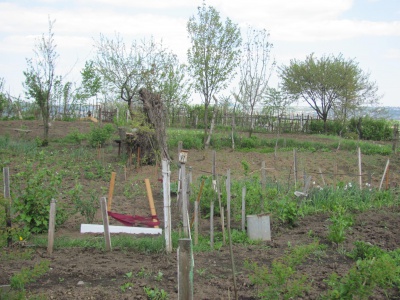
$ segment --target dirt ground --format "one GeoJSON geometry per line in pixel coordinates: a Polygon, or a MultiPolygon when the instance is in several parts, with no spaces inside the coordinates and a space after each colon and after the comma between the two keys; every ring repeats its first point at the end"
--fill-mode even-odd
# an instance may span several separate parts
{"type": "MultiPolygon", "coordinates": [[[[0,266],[0,285],[9,284],[9,278],[23,267],[31,266],[44,258],[50,260],[51,271],[34,283],[27,286],[28,293],[45,295],[50,299],[147,299],[143,287],[163,289],[168,293],[171,299],[177,299],[177,256],[176,249],[170,254],[147,255],[114,248],[112,252],[80,248],[56,249],[50,257],[44,248],[37,248],[33,258],[30,262],[14,260],[2,262],[0,266]],[[125,273],[139,274],[145,269],[147,276],[126,278],[125,273]],[[120,287],[128,281],[133,282],[132,287],[123,292],[120,287]],[[164,275],[156,280],[159,271],[164,275]]],[[[358,214],[341,251],[327,240],[327,227],[329,223],[327,215],[318,215],[308,216],[299,220],[293,229],[271,217],[271,229],[272,241],[264,242],[258,245],[233,245],[233,252],[237,276],[237,284],[239,299],[256,299],[257,286],[251,284],[248,270],[243,266],[246,260],[269,266],[273,260],[279,258],[291,247],[312,242],[314,237],[329,247],[322,256],[313,256],[296,269],[307,276],[312,288],[300,299],[318,299],[327,289],[326,279],[334,272],[343,276],[354,262],[343,254],[343,250],[351,251],[354,241],[362,240],[387,250],[393,250],[400,247],[400,207],[392,207],[358,214]]],[[[233,283],[229,248],[226,244],[218,250],[194,253],[194,299],[233,299],[233,283]]],[[[127,182],[137,183],[144,178],[150,178],[157,212],[162,225],[163,219],[163,209],[160,178],[160,170],[150,166],[144,166],[139,169],[128,168],[126,181],[121,167],[117,167],[117,145],[111,143],[104,158],[108,162],[116,166],[117,180],[113,203],[113,210],[141,215],[149,213],[148,202],[145,194],[137,194],[137,199],[132,201],[123,196],[124,186],[127,182]]],[[[258,172],[262,161],[266,160],[268,180],[282,181],[288,180],[293,160],[293,152],[278,152],[277,156],[269,154],[234,152],[220,149],[217,153],[217,173],[226,174],[226,169],[231,169],[233,178],[243,177],[242,159],[250,163],[250,173],[258,172]]],[[[354,176],[342,175],[333,176],[332,172],[337,166],[337,174],[356,174],[358,169],[356,153],[342,152],[336,153],[297,153],[301,172],[312,175],[317,184],[322,185],[322,177],[317,173],[320,167],[326,175],[324,179],[328,185],[336,180],[356,182],[354,176]]],[[[41,137],[43,128],[39,121],[9,121],[0,123],[0,135],[8,134],[14,138],[29,139],[41,137]],[[14,129],[28,129],[32,132],[22,133],[14,129]]],[[[189,150],[188,165],[192,166],[194,180],[211,171],[212,151],[189,150]]],[[[91,122],[53,122],[50,131],[50,140],[64,136],[74,128],[78,128],[82,132],[89,132],[91,122]]],[[[376,187],[379,183],[387,157],[373,157],[363,156],[363,170],[372,174],[371,183],[376,187]]],[[[56,232],[56,237],[67,236],[80,237],[79,226],[85,220],[76,214],[56,232]]],[[[393,289],[389,291],[377,291],[371,299],[400,299],[400,290],[393,289]]],[[[392,156],[390,183],[399,181],[400,164],[398,156],[392,156]]],[[[201,234],[209,234],[209,220],[201,219],[201,234]]],[[[309,139],[313,136],[286,135],[287,138],[309,139]]],[[[173,210],[173,228],[179,221],[179,214],[173,210]]],[[[172,181],[177,179],[177,168],[172,168],[172,181]]],[[[101,225],[101,217],[98,212],[96,222],[101,225]]],[[[240,228],[240,224],[233,223],[233,228],[240,228]]],[[[219,228],[219,221],[217,217],[215,228],[219,228]]],[[[275,135],[265,135],[266,139],[275,135]]]]}

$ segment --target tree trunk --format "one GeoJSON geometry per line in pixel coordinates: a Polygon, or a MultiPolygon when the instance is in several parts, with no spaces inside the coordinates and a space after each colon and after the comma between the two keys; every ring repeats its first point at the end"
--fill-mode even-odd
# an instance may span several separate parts
{"type": "Polygon", "coordinates": [[[211,138],[215,123],[216,116],[218,109],[218,102],[216,97],[214,95],[213,97],[215,101],[215,105],[214,108],[211,122],[210,129],[208,132],[207,138],[204,147],[205,145],[205,149],[209,149],[207,148],[209,147],[211,138]]]}
{"type": "Polygon", "coordinates": [[[206,143],[208,135],[208,112],[209,102],[206,98],[204,109],[205,107],[204,116],[204,138],[203,143],[205,147],[206,143]]]}
{"type": "Polygon", "coordinates": [[[152,93],[142,88],[139,92],[143,105],[144,111],[148,117],[150,123],[154,126],[158,147],[160,151],[161,159],[171,160],[168,152],[167,139],[165,120],[166,118],[165,108],[160,95],[152,93]]]}
{"type": "Polygon", "coordinates": [[[253,109],[251,109],[250,116],[250,128],[248,134],[248,136],[250,139],[254,130],[254,126],[253,113],[253,109]]]}

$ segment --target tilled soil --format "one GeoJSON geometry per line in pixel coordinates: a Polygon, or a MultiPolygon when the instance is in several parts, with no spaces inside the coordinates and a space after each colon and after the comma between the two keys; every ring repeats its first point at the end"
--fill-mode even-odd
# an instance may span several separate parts
{"type": "MultiPolygon", "coordinates": [[[[71,248],[55,249],[52,255],[48,255],[45,248],[32,247],[36,250],[31,260],[0,260],[0,285],[8,285],[11,277],[23,267],[31,267],[42,259],[50,260],[50,271],[35,282],[26,286],[28,294],[43,294],[49,299],[147,299],[144,287],[163,289],[168,293],[170,299],[177,299],[177,254],[175,248],[171,254],[143,254],[114,248],[112,252],[82,248],[71,248]],[[126,276],[131,272],[132,276],[126,276]]],[[[257,299],[258,287],[249,281],[250,272],[245,266],[246,261],[269,267],[274,259],[278,259],[295,246],[310,243],[317,239],[328,246],[326,250],[310,256],[306,262],[297,267],[297,271],[307,276],[307,281],[312,286],[300,299],[318,299],[327,289],[326,279],[334,272],[342,276],[354,265],[354,261],[345,255],[345,251],[352,251],[354,241],[368,242],[389,251],[400,247],[400,207],[391,207],[357,214],[352,227],[344,243],[338,247],[327,240],[328,215],[320,214],[305,217],[300,219],[293,228],[283,224],[271,215],[271,230],[272,240],[255,245],[233,244],[233,252],[236,270],[238,299],[257,299]]],[[[194,253],[194,299],[234,299],[234,290],[229,245],[224,245],[218,250],[194,253]]],[[[245,153],[222,150],[217,152],[217,165],[219,173],[224,173],[230,167],[235,177],[243,176],[241,161],[246,159],[250,164],[250,172],[256,172],[259,168],[262,160],[267,160],[267,166],[273,166],[268,172],[268,179],[283,180],[289,176],[293,153],[278,153],[278,157],[257,153],[245,153]]],[[[123,185],[135,176],[151,178],[156,207],[161,223],[163,222],[161,184],[158,180],[159,172],[152,167],[144,166],[140,169],[129,169],[126,181],[118,172],[113,207],[117,212],[133,212],[137,214],[147,214],[149,209],[145,194],[138,195],[134,203],[123,196],[123,185]]],[[[357,169],[357,161],[351,167],[345,160],[340,164],[343,154],[326,160],[327,153],[308,155],[301,152],[300,158],[305,169],[317,171],[319,166],[332,171],[335,159],[339,169],[357,169]]],[[[41,136],[42,125],[37,121],[0,122],[0,135],[8,134],[12,136],[22,134],[14,128],[28,128],[33,132],[23,133],[23,139],[41,136]]],[[[189,155],[195,180],[211,170],[211,152],[190,150],[189,155]]],[[[77,128],[82,132],[89,132],[90,122],[53,122],[50,132],[50,139],[64,136],[73,128],[77,128]]],[[[56,233],[56,238],[64,236],[83,237],[79,232],[79,224],[85,222],[83,218],[77,215],[66,222],[56,233]]],[[[385,291],[377,290],[371,299],[400,299],[400,291],[396,289],[385,291]]],[[[201,223],[201,234],[209,235],[209,220],[202,218],[201,223]]],[[[112,163],[116,161],[117,148],[114,144],[113,149],[106,159],[112,163]]],[[[4,251],[20,251],[32,245],[17,245],[4,251]]],[[[392,181],[398,181],[396,164],[392,170],[392,181]]],[[[179,214],[173,211],[173,228],[179,221],[179,214]]],[[[380,179],[377,174],[371,182],[376,185],[380,179]]],[[[215,219],[215,229],[220,230],[219,219],[215,219]]],[[[318,185],[322,180],[318,175],[313,175],[318,185]]],[[[101,217],[98,212],[96,222],[101,224],[101,217]]],[[[241,224],[233,223],[232,227],[239,229],[241,224]]],[[[176,180],[177,172],[173,171],[172,180],[176,180]]],[[[311,138],[308,136],[294,136],[293,138],[311,138]]],[[[325,181],[335,180],[326,175],[325,181]]],[[[381,168],[387,158],[379,158],[382,162],[381,168]]]]}

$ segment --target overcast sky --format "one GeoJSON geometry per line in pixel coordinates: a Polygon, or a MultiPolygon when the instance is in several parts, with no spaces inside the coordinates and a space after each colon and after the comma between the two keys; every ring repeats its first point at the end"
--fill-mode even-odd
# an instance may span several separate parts
{"type": "MultiPolygon", "coordinates": [[[[15,96],[23,95],[23,72],[26,68],[26,58],[32,58],[35,39],[48,31],[48,16],[52,20],[56,20],[53,30],[60,58],[57,65],[57,75],[67,75],[66,80],[80,83],[80,72],[86,61],[94,57],[93,45],[101,33],[110,37],[118,32],[128,45],[133,40],[152,36],[157,40],[163,39],[163,44],[177,54],[182,62],[186,62],[186,51],[189,46],[186,24],[190,16],[197,14],[197,7],[203,2],[199,0],[74,0],[0,0],[0,76],[6,80],[6,90],[15,96]]],[[[400,0],[214,0],[209,0],[205,2],[215,7],[224,19],[228,17],[244,29],[249,25],[270,31],[270,41],[274,46],[272,53],[278,65],[287,64],[293,59],[303,60],[313,52],[317,56],[342,53],[345,59],[355,59],[363,70],[370,73],[370,79],[377,82],[379,92],[384,95],[381,103],[386,106],[400,106],[400,0]]],[[[275,75],[271,82],[272,87],[276,87],[279,81],[275,75]]]]}

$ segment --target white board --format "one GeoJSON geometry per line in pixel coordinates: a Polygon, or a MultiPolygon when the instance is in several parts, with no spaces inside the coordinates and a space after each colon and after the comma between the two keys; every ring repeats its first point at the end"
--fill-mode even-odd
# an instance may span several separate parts
{"type": "MultiPolygon", "coordinates": [[[[109,226],[110,233],[118,233],[139,234],[162,234],[162,229],[160,228],[153,228],[139,227],[117,226],[109,226]]],[[[81,233],[104,233],[104,227],[103,225],[91,224],[81,224],[81,233]]]]}

